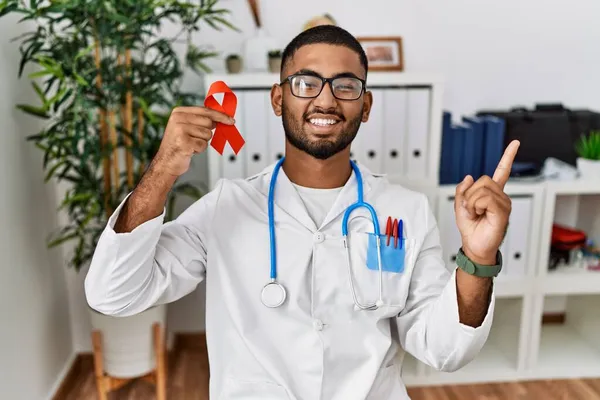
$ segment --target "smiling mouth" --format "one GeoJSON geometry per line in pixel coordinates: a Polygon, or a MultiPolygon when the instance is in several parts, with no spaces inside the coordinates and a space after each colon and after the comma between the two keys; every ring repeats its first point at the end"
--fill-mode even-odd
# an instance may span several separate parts
{"type": "Polygon", "coordinates": [[[338,119],[328,118],[309,118],[307,121],[314,127],[327,130],[327,128],[330,128],[342,122],[338,119]]]}

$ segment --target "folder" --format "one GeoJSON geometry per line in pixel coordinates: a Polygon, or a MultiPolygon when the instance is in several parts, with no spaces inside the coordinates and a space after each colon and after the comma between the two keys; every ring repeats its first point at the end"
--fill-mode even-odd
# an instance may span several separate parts
{"type": "Polygon", "coordinates": [[[385,173],[392,175],[405,175],[405,170],[403,166],[403,162],[406,157],[405,152],[405,143],[407,135],[407,125],[408,121],[407,114],[407,89],[403,88],[394,88],[384,90],[383,115],[385,119],[383,142],[383,148],[385,152],[383,155],[383,169],[385,173]]]}
{"type": "Polygon", "coordinates": [[[506,240],[506,253],[502,253],[505,261],[506,274],[513,276],[524,276],[526,273],[527,261],[529,253],[529,245],[530,229],[528,229],[531,221],[532,211],[532,197],[517,197],[511,199],[512,203],[512,210],[509,219],[509,223],[508,232],[506,240]]]}
{"type": "Polygon", "coordinates": [[[504,148],[505,128],[505,122],[503,119],[490,115],[482,117],[485,126],[484,131],[484,147],[483,170],[483,175],[493,176],[495,170],[502,156],[504,148]]]}
{"type": "MultiPolygon", "coordinates": [[[[354,155],[358,161],[367,167],[371,171],[375,173],[379,173],[383,172],[383,145],[384,123],[384,95],[382,89],[372,89],[373,101],[373,106],[371,109],[368,121],[362,123],[359,133],[355,140],[360,145],[353,147],[354,155]]],[[[387,173],[392,173],[395,171],[384,171],[387,173]]]]}
{"type": "Polygon", "coordinates": [[[408,90],[408,133],[405,151],[406,159],[406,175],[413,179],[425,179],[427,176],[427,145],[429,136],[430,96],[430,89],[412,88],[408,90]]]}
{"type": "Polygon", "coordinates": [[[452,114],[447,111],[443,112],[442,125],[442,134],[439,173],[439,181],[441,185],[453,183],[452,178],[452,161],[453,143],[452,118],[452,114]]]}
{"type": "MultiPolygon", "coordinates": [[[[244,178],[246,175],[246,161],[247,148],[243,147],[237,155],[234,152],[228,142],[225,146],[222,156],[217,154],[218,160],[220,164],[220,174],[217,178],[233,179],[244,178]]],[[[246,141],[247,141],[246,127],[244,115],[245,104],[244,93],[236,93],[238,104],[238,108],[235,115],[236,122],[235,124],[238,129],[246,141]]]]}
{"type": "Polygon", "coordinates": [[[466,174],[469,174],[476,180],[482,176],[483,172],[484,142],[484,122],[481,118],[475,117],[463,117],[463,122],[471,126],[472,130],[467,134],[465,146],[466,146],[467,169],[466,174]]]}
{"type": "Polygon", "coordinates": [[[244,92],[243,110],[244,126],[246,143],[245,170],[247,176],[252,176],[260,172],[270,163],[267,156],[268,146],[268,138],[267,134],[268,130],[267,119],[269,111],[266,106],[265,95],[267,91],[261,90],[253,90],[244,92]]]}
{"type": "Polygon", "coordinates": [[[452,149],[453,147],[452,156],[451,168],[452,174],[452,183],[458,183],[462,181],[465,176],[463,164],[464,164],[463,159],[464,159],[465,145],[464,147],[467,126],[462,124],[453,124],[451,129],[453,138],[452,143],[452,149]]]}

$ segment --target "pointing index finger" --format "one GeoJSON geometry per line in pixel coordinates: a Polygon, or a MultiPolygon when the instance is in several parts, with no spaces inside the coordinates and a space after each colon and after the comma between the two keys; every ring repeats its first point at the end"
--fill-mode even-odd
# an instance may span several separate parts
{"type": "Polygon", "coordinates": [[[519,140],[513,140],[508,146],[505,151],[494,173],[492,180],[497,183],[498,183],[503,189],[510,176],[511,169],[520,144],[519,140]]]}

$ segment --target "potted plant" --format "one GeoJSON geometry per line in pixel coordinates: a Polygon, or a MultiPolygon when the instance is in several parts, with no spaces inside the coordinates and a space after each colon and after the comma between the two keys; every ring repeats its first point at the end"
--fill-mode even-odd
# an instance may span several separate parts
{"type": "Polygon", "coordinates": [[[269,69],[271,73],[279,73],[281,68],[282,57],[282,53],[281,50],[272,50],[268,52],[269,69]]]}
{"type": "Polygon", "coordinates": [[[232,74],[240,73],[241,72],[243,67],[242,63],[242,59],[240,55],[236,54],[231,54],[227,56],[226,61],[226,67],[228,72],[232,74]]]}
{"type": "MultiPolygon", "coordinates": [[[[157,150],[171,109],[180,105],[197,105],[203,102],[197,90],[186,92],[181,88],[185,65],[197,73],[209,70],[203,61],[217,54],[200,48],[192,43],[191,36],[205,24],[217,29],[225,27],[237,29],[224,19],[228,11],[217,7],[217,0],[197,2],[153,0],[135,1],[108,0],[102,1],[67,0],[44,2],[38,1],[2,0],[0,4],[0,18],[8,14],[17,14],[34,29],[18,37],[21,53],[19,77],[23,76],[26,67],[32,66],[35,71],[28,76],[39,99],[38,104],[20,104],[17,108],[30,115],[45,120],[44,129],[28,137],[43,153],[43,165],[47,179],[65,183],[67,187],[59,209],[66,214],[68,222],[50,238],[48,245],[54,247],[69,243],[73,249],[68,258],[68,265],[78,271],[89,264],[99,237],[113,211],[138,182],[157,150]],[[166,37],[157,29],[167,22],[177,22],[180,28],[174,37],[166,37]],[[174,49],[179,44],[184,44],[185,56],[181,61],[174,49]]],[[[156,307],[141,315],[129,318],[114,318],[101,315],[90,309],[94,329],[103,331],[103,348],[115,350],[105,352],[104,369],[109,375],[127,377],[143,375],[152,366],[154,355],[152,349],[152,325],[158,322],[164,327],[166,316],[165,307],[156,307]],[[119,347],[125,338],[129,339],[126,348],[119,347]],[[134,325],[137,338],[129,330],[134,325]]],[[[173,219],[175,201],[181,196],[200,197],[206,189],[188,182],[179,182],[169,196],[166,219],[173,219]]]]}
{"type": "Polygon", "coordinates": [[[580,137],[576,144],[576,151],[579,157],[577,159],[577,167],[582,177],[585,178],[600,180],[600,131],[591,131],[587,136],[583,135],[580,137]]]}

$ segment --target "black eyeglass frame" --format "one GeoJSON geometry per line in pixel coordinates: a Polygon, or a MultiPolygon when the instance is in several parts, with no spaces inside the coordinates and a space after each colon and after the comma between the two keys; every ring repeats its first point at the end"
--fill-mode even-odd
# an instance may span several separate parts
{"type": "Polygon", "coordinates": [[[317,98],[321,93],[326,83],[329,83],[330,90],[332,94],[336,99],[344,101],[354,101],[359,99],[366,91],[366,80],[359,78],[355,76],[345,76],[345,75],[326,78],[316,74],[304,73],[301,72],[290,75],[284,79],[280,82],[280,86],[286,83],[290,83],[290,90],[293,96],[299,98],[306,99],[317,98]],[[293,93],[292,85],[291,80],[299,76],[309,76],[320,79],[322,82],[321,87],[319,91],[316,95],[312,96],[299,96],[293,93]],[[341,79],[343,78],[351,78],[360,81],[362,86],[361,90],[356,98],[350,99],[346,99],[337,97],[334,92],[333,85],[333,81],[337,79],[341,79]]]}

